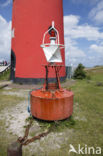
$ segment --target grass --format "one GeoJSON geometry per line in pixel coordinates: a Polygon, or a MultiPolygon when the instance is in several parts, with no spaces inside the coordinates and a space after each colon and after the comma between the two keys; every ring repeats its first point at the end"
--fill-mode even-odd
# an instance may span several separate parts
{"type": "Polygon", "coordinates": [[[44,130],[47,129],[45,130],[49,129],[53,132],[61,132],[67,128],[70,127],[68,128],[73,128],[76,123],[75,122],[75,121],[72,116],[67,119],[61,121],[49,122],[44,121],[40,120],[38,120],[36,121],[40,124],[39,125],[42,129],[43,130],[44,130]]]}
{"type": "MultiPolygon", "coordinates": [[[[88,79],[82,80],[77,80],[75,84],[76,85],[71,86],[71,89],[74,93],[74,111],[72,117],[66,120],[57,122],[58,123],[51,123],[39,122],[40,125],[44,128],[51,127],[53,124],[53,128],[52,131],[57,132],[62,132],[66,130],[67,129],[72,129],[73,131],[72,136],[70,137],[67,136],[68,140],[68,144],[64,144],[64,145],[59,151],[57,150],[52,151],[47,155],[50,156],[61,156],[63,155],[68,156],[69,146],[69,144],[75,145],[74,146],[76,149],[79,143],[82,146],[87,145],[90,147],[98,147],[98,146],[102,148],[102,154],[103,152],[103,88],[102,84],[101,86],[96,85],[97,82],[103,82],[103,68],[101,68],[99,69],[89,70],[88,73],[89,76],[90,74],[91,80],[86,80],[88,79]]],[[[72,153],[69,155],[73,156],[76,155],[72,153]]],[[[69,87],[66,88],[69,89],[69,87]]],[[[79,155],[82,156],[82,154],[79,155]]]]}
{"type": "Polygon", "coordinates": [[[97,86],[96,83],[99,82],[103,82],[103,68],[99,69],[89,70],[88,73],[91,77],[91,79],[90,81],[86,80],[78,80],[75,85],[70,88],[73,90],[75,96],[74,97],[74,109],[73,118],[77,117],[81,120],[78,120],[76,120],[76,123],[74,127],[75,133],[74,131],[74,136],[70,141],[69,139],[69,143],[75,144],[79,144],[80,143],[81,145],[85,144],[96,147],[96,146],[100,146],[102,149],[103,151],[103,86],[97,86]],[[85,118],[86,118],[86,121],[84,121],[80,119],[85,118]],[[75,105],[78,104],[77,106],[75,105]]]}
{"type": "Polygon", "coordinates": [[[25,99],[23,97],[19,97],[10,95],[6,95],[2,94],[3,90],[4,89],[0,89],[0,112],[4,109],[9,108],[15,106],[17,105],[15,104],[17,104],[23,100],[25,99]]]}
{"type": "MultiPolygon", "coordinates": [[[[72,116],[70,118],[63,121],[49,123],[41,121],[37,121],[42,129],[43,130],[48,129],[52,126],[52,131],[54,134],[57,133],[65,133],[65,138],[67,139],[67,143],[63,142],[60,148],[54,150],[48,151],[48,144],[47,146],[42,153],[41,152],[40,154],[38,149],[38,153],[34,153],[34,156],[38,155],[43,156],[74,156],[77,154],[73,153],[69,154],[69,144],[71,144],[77,149],[79,143],[83,148],[85,144],[89,147],[98,147],[98,146],[102,148],[102,152],[101,156],[103,155],[103,86],[101,85],[97,85],[97,83],[103,83],[103,67],[99,68],[95,68],[87,71],[89,76],[91,77],[88,81],[87,79],[83,80],[77,80],[74,84],[70,86],[71,89],[74,93],[74,110],[72,116]],[[71,133],[68,132],[68,130],[71,130],[71,133]]],[[[10,142],[16,136],[12,136],[12,134],[7,135],[9,133],[6,132],[5,125],[5,121],[1,121],[3,122],[0,122],[0,126],[2,127],[0,138],[0,156],[6,156],[6,150],[8,142],[10,142]],[[6,134],[7,136],[6,140],[5,137],[6,134]]],[[[4,95],[0,94],[0,110],[5,108],[6,107],[10,107],[16,105],[22,98],[21,99],[14,96],[4,95]]],[[[29,155],[31,156],[30,151],[25,149],[23,149],[24,156],[29,155]]],[[[67,85],[66,89],[69,89],[69,86],[67,85]]],[[[27,122],[31,119],[29,118],[28,117],[27,122]]],[[[39,145],[44,146],[42,142],[41,144],[39,145]]],[[[93,154],[89,155],[89,156],[93,156],[91,155],[93,154]]],[[[70,83],[69,80],[68,83],[70,83]]],[[[79,155],[82,156],[82,154],[79,155]]],[[[0,93],[2,92],[1,90],[0,93]]],[[[87,154],[85,155],[88,156],[87,154]]]]}
{"type": "Polygon", "coordinates": [[[6,71],[1,75],[0,76],[0,80],[10,80],[10,69],[6,71]]]}

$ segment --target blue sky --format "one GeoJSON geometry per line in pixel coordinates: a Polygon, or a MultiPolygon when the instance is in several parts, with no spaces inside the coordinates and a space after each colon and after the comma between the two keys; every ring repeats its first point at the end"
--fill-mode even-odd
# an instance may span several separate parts
{"type": "MultiPolygon", "coordinates": [[[[97,65],[103,65],[103,0],[63,0],[64,18],[64,31],[65,43],[66,49],[65,47],[66,65],[74,64],[72,65],[76,66],[79,63],[83,63],[85,66],[90,67],[97,65]]],[[[9,61],[10,55],[10,43],[11,37],[10,39],[11,34],[10,30],[11,30],[12,10],[12,0],[0,0],[0,60],[4,59],[8,59],[9,61]]]]}

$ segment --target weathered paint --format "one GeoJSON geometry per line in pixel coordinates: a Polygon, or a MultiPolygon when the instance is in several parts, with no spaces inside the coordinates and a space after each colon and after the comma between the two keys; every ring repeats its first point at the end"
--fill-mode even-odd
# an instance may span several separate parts
{"type": "Polygon", "coordinates": [[[45,91],[42,89],[37,89],[39,90],[35,90],[31,92],[31,100],[30,98],[31,104],[31,114],[35,117],[39,119],[51,121],[58,120],[62,120],[66,118],[67,118],[72,115],[73,109],[73,93],[70,91],[64,89],[60,90],[45,90],[45,91]]]}

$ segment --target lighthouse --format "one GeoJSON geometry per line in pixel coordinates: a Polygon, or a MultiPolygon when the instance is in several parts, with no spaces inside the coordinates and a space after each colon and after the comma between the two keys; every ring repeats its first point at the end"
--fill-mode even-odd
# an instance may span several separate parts
{"type": "MultiPolygon", "coordinates": [[[[33,83],[44,82],[45,72],[44,66],[42,65],[47,63],[47,60],[44,54],[40,45],[42,42],[42,38],[43,34],[47,29],[49,30],[51,26],[51,21],[55,21],[55,28],[58,30],[60,38],[60,43],[64,44],[64,37],[63,16],[63,4],[62,0],[15,0],[13,1],[12,20],[12,38],[11,45],[12,43],[11,50],[11,80],[13,80],[13,82],[24,83],[33,83]]],[[[59,75],[61,80],[65,80],[65,49],[61,49],[60,54],[61,52],[61,63],[59,60],[58,64],[62,65],[63,67],[60,71],[59,75]]],[[[51,81],[56,78],[55,77],[55,73],[51,68],[48,76],[49,80],[50,81],[51,81]]],[[[45,37],[45,42],[48,43],[50,38],[49,34],[45,37]]],[[[52,45],[53,40],[53,36],[51,42],[52,45]]],[[[52,31],[49,33],[53,33],[52,31]]]]}

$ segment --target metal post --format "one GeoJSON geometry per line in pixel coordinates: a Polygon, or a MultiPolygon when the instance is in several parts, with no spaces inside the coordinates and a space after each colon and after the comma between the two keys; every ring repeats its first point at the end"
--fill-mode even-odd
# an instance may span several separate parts
{"type": "Polygon", "coordinates": [[[56,82],[57,86],[57,89],[59,89],[59,84],[58,77],[58,73],[57,66],[54,66],[55,70],[56,78],[57,84],[56,82]]]}
{"type": "Polygon", "coordinates": [[[46,72],[46,90],[48,90],[48,66],[45,66],[46,72]]]}

